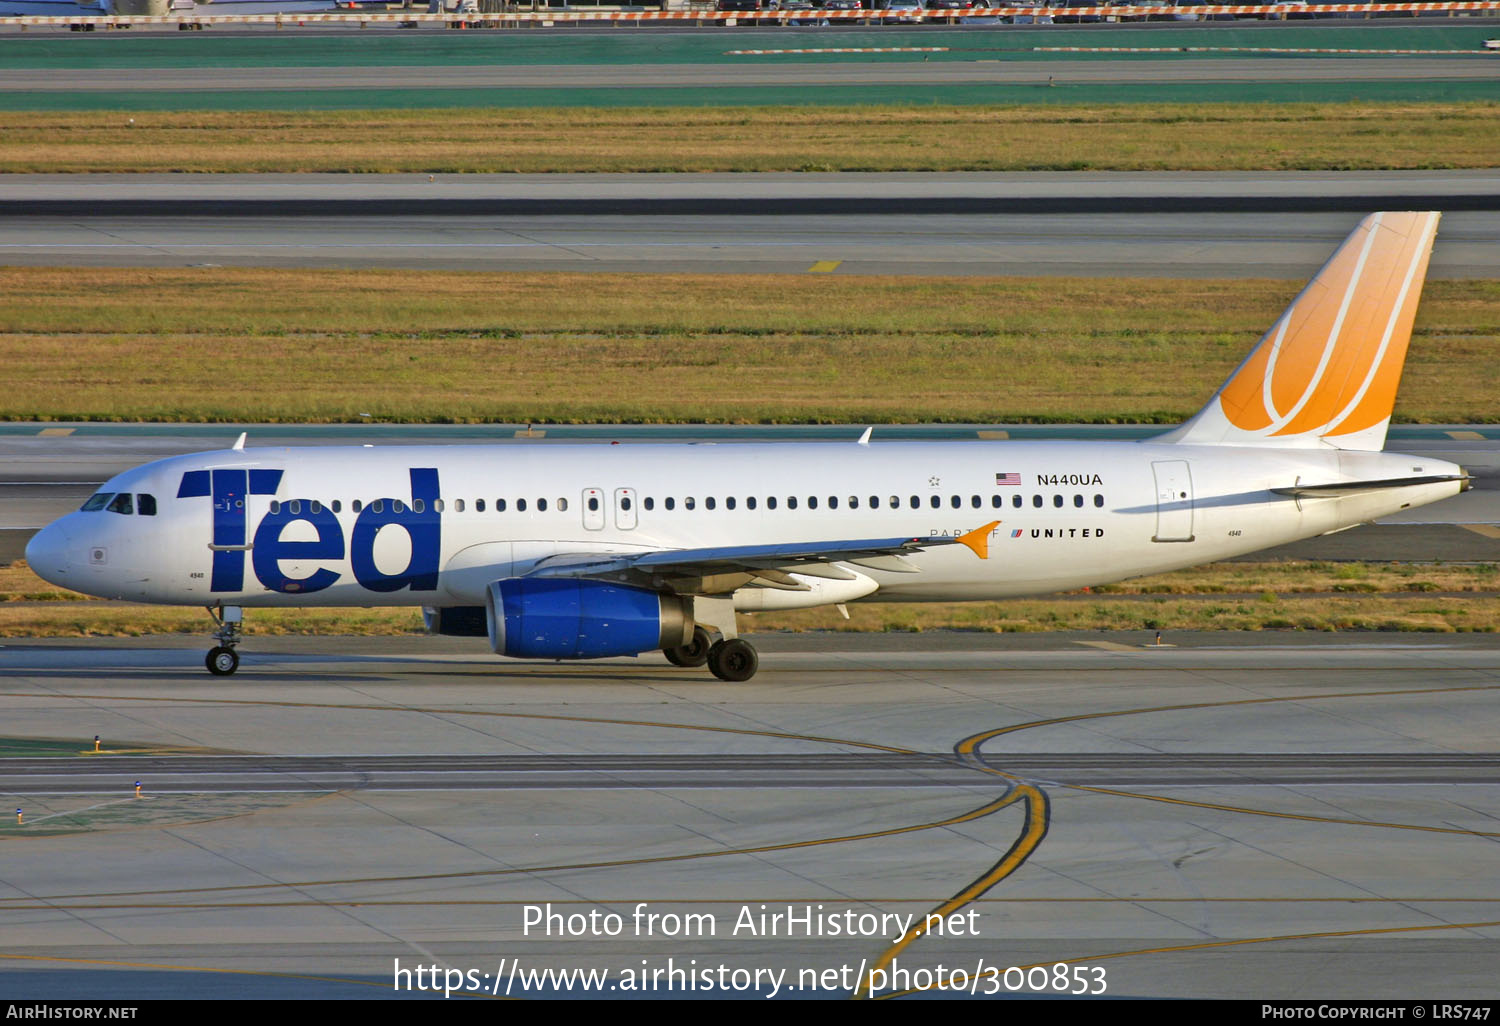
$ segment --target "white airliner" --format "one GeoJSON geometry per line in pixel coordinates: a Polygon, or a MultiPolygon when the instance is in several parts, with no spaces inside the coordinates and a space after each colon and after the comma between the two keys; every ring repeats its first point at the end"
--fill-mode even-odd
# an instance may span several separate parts
{"type": "Polygon", "coordinates": [[[1400,212],[1367,216],[1202,410],[1176,430],[1143,442],[1013,442],[869,443],[869,435],[844,443],[244,448],[163,459],[115,476],[81,508],[39,531],[26,549],[31,568],[50,583],[117,600],[206,606],[219,627],[205,663],[215,675],[235,672],[245,607],[420,605],[432,633],[487,636],[495,653],[525,659],[585,659],[661,650],[674,665],[707,666],[722,680],[744,681],[758,669],[756,651],[736,634],[736,612],[876,601],[979,600],[1052,592],[1215,561],[1331,532],[1458,494],[1469,480],[1454,463],[1381,452],[1439,214],[1400,212]]]}

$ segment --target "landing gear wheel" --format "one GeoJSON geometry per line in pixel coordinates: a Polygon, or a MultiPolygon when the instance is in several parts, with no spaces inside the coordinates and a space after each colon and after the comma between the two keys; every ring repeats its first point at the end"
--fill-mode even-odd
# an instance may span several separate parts
{"type": "Polygon", "coordinates": [[[711,672],[718,678],[727,682],[741,682],[751,679],[758,668],[758,656],[755,649],[745,641],[737,638],[718,642],[713,645],[708,654],[707,661],[711,672]]]}
{"type": "Polygon", "coordinates": [[[694,627],[692,640],[689,644],[664,650],[664,654],[668,661],[675,665],[683,667],[699,667],[707,663],[715,639],[704,627],[694,627]]]}
{"type": "Polygon", "coordinates": [[[206,656],[205,663],[209,672],[215,675],[224,676],[235,673],[239,665],[239,656],[233,648],[219,646],[210,650],[206,656]]]}

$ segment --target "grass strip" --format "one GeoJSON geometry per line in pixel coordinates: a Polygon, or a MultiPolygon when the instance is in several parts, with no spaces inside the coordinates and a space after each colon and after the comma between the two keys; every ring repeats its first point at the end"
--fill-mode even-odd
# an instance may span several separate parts
{"type": "MultiPolygon", "coordinates": [[[[391,422],[884,423],[907,422],[1177,422],[1195,411],[1246,354],[1301,284],[1262,280],[942,279],[766,275],[737,276],[732,290],[716,275],[402,272],[201,268],[171,269],[0,268],[0,365],[7,369],[0,419],[299,422],[391,422]]],[[[1498,419],[1495,341],[1500,335],[1500,281],[1438,282],[1427,285],[1396,411],[1398,421],[1478,424],[1498,419]]]]}
{"type": "MultiPolygon", "coordinates": [[[[313,111],[134,111],[129,119],[118,112],[15,111],[0,113],[0,172],[518,172],[987,171],[1082,170],[1301,170],[1482,168],[1500,165],[1500,103],[1493,97],[1459,102],[1438,97],[1338,102],[1240,102],[1112,103],[1059,88],[1016,87],[1040,94],[1031,105],[984,85],[985,101],[961,107],[947,102],[841,106],[495,108],[313,111]]],[[[46,93],[8,95],[0,106],[45,101],[46,93]]],[[[1316,83],[1305,95],[1329,97],[1335,83],[1316,83]]],[[[1173,93],[1201,98],[1206,88],[1171,86],[1173,93]]],[[[242,94],[242,101],[277,107],[265,94],[242,94]]],[[[102,92],[79,102],[121,102],[102,92]]]]}

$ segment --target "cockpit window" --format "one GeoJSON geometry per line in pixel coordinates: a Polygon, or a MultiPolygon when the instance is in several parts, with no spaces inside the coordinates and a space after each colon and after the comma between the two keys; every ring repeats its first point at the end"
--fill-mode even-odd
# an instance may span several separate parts
{"type": "Polygon", "coordinates": [[[131,493],[119,493],[114,498],[106,507],[107,511],[128,515],[133,513],[133,503],[131,493]]]}
{"type": "Polygon", "coordinates": [[[81,511],[88,512],[98,511],[104,508],[111,498],[113,497],[114,493],[99,492],[92,495],[80,508],[81,511]]]}
{"type": "Polygon", "coordinates": [[[155,516],[157,513],[157,506],[155,496],[147,493],[142,493],[137,495],[137,514],[147,516],[155,516]]]}

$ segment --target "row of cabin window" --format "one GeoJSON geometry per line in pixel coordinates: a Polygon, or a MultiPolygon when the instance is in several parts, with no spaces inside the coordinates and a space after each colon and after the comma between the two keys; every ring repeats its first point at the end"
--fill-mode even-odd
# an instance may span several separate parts
{"type": "Polygon", "coordinates": [[[91,512],[102,510],[127,515],[134,514],[152,516],[157,515],[157,503],[154,495],[147,493],[107,493],[101,492],[93,495],[80,507],[80,511],[91,512]]]}
{"type": "MultiPolygon", "coordinates": [[[[392,512],[405,512],[409,506],[412,511],[419,514],[426,512],[426,502],[422,499],[414,499],[409,504],[399,499],[391,499],[392,512]]],[[[270,512],[277,515],[284,508],[293,515],[302,513],[303,500],[291,500],[284,502],[273,500],[270,504],[270,512]]],[[[386,499],[376,499],[367,504],[359,500],[353,500],[350,504],[351,513],[360,513],[368,506],[373,512],[384,513],[386,499]]],[[[320,500],[308,500],[308,511],[315,514],[322,512],[324,505],[320,500]]],[[[539,512],[549,511],[549,499],[539,498],[534,501],[534,509],[539,512]]],[[[524,498],[514,499],[514,509],[518,512],[528,512],[528,500],[524,498]]],[[[466,512],[466,499],[452,499],[453,512],[466,512]]],[[[433,511],[441,513],[447,511],[447,502],[441,498],[433,501],[433,511]]],[[[565,513],[569,507],[567,498],[557,498],[555,502],[555,510],[565,513]]],[[[332,500],[326,507],[333,513],[342,513],[342,500],[332,500]]],[[[496,512],[506,512],[508,508],[507,499],[495,499],[494,508],[496,512]]],[[[474,512],[486,512],[486,499],[473,500],[474,512]]]]}
{"type": "MultiPolygon", "coordinates": [[[[841,500],[840,496],[826,496],[826,509],[840,509],[841,500]]],[[[964,508],[964,498],[955,494],[949,497],[948,505],[955,509],[964,508]]],[[[884,504],[891,509],[900,509],[902,504],[900,496],[890,495],[884,504]]],[[[943,497],[935,494],[929,496],[928,505],[935,510],[943,507],[943,497]]],[[[969,505],[976,510],[983,507],[983,498],[978,494],[969,496],[969,505]]],[[[870,495],[867,504],[868,509],[879,509],[882,505],[881,496],[870,495]]],[[[1067,503],[1066,497],[1055,493],[1052,497],[1052,506],[1063,509],[1067,503]]],[[[799,509],[799,496],[787,496],[784,501],[787,509],[799,509]]],[[[805,500],[807,509],[819,509],[820,496],[807,496],[805,500]]],[[[847,509],[860,509],[862,504],[860,496],[848,496],[847,509]]],[[[1004,504],[1003,495],[995,494],[990,497],[990,505],[994,508],[1002,508],[1004,504]]],[[[1074,507],[1083,508],[1087,502],[1083,494],[1074,494],[1071,501],[1074,507]]],[[[685,510],[696,510],[696,498],[690,496],[682,499],[685,510]]],[[[1032,505],[1040,509],[1046,505],[1045,497],[1038,494],[1032,496],[1032,505]]],[[[706,510],[716,510],[718,500],[714,497],[708,497],[703,500],[706,510]]],[[[911,509],[921,509],[921,496],[911,495],[908,504],[911,509]]],[[[778,497],[770,496],[765,499],[766,508],[772,510],[778,509],[778,497]]],[[[747,509],[754,510],[758,508],[758,499],[752,495],[744,500],[747,509]]],[[[1016,508],[1024,507],[1024,498],[1019,494],[1013,494],[1011,505],[1016,508]]],[[[668,497],[663,500],[664,508],[669,511],[676,509],[676,498],[668,497]]],[[[724,499],[725,509],[733,510],[738,507],[735,496],[724,499]]],[[[1104,502],[1103,494],[1095,494],[1092,499],[1094,507],[1103,508],[1104,502]]],[[[655,508],[655,499],[647,496],[642,502],[648,512],[655,508]]],[[[590,511],[597,511],[599,499],[591,497],[588,501],[590,511]]],[[[630,510],[630,498],[621,497],[621,509],[630,510]]]]}
{"type": "MultiPolygon", "coordinates": [[[[302,513],[302,500],[291,500],[286,503],[271,501],[270,513],[279,514],[284,506],[293,515],[302,513]]],[[[601,504],[599,496],[591,496],[585,501],[589,512],[600,512],[601,504]]],[[[697,510],[697,498],[690,496],[682,500],[683,508],[688,511],[697,510]]],[[[1037,493],[1031,497],[1031,505],[1036,508],[1046,507],[1046,497],[1037,493]]],[[[1053,508],[1063,508],[1068,504],[1063,494],[1053,494],[1052,501],[1053,508]]],[[[620,496],[619,501],[621,511],[629,511],[634,504],[630,496],[620,496]]],[[[826,509],[839,509],[841,502],[840,496],[827,496],[826,509]]],[[[540,497],[534,501],[537,513],[549,510],[549,500],[540,497]]],[[[719,499],[710,496],[703,499],[704,509],[717,510],[719,499]]],[[[528,500],[522,498],[514,500],[515,512],[528,512],[528,500]]],[[[780,501],[775,495],[764,499],[767,510],[779,509],[780,501]]],[[[787,509],[799,509],[799,496],[787,496],[784,501],[787,509]]],[[[950,495],[949,504],[954,510],[963,508],[963,496],[950,495]]],[[[424,513],[426,506],[423,499],[415,499],[410,505],[413,512],[424,513]]],[[[928,505],[934,509],[943,508],[942,496],[930,495],[928,505]]],[[[671,512],[677,508],[677,498],[668,497],[663,500],[663,508],[671,512]]],[[[453,499],[453,512],[466,512],[466,499],[453,499]]],[[[893,510],[901,507],[901,498],[892,494],[885,504],[893,510]]],[[[1087,502],[1082,494],[1073,494],[1072,506],[1082,509],[1087,502]]],[[[818,509],[820,504],[819,496],[807,496],[806,509],[818,509]]],[[[644,510],[654,511],[657,505],[654,496],[642,499],[644,510]]],[[[554,507],[559,513],[568,511],[567,498],[557,498],[554,507]]],[[[324,506],[319,500],[309,500],[309,513],[320,513],[324,506]]],[[[508,508],[507,499],[494,500],[494,511],[504,513],[508,508]]],[[[473,501],[473,512],[486,512],[486,499],[477,499],[473,501]]],[[[369,507],[376,513],[384,512],[384,499],[369,502],[369,507]]],[[[758,508],[757,496],[744,498],[745,509],[754,510],[758,508]]],[[[738,500],[731,496],[723,500],[726,510],[738,509],[738,500]]],[[[401,500],[392,499],[393,512],[404,512],[408,505],[401,500]]],[[[870,495],[867,508],[880,508],[882,504],[880,496],[870,495]]],[[[983,508],[982,496],[972,494],[969,505],[973,508],[983,508]]],[[[859,496],[849,496],[846,505],[851,509],[861,508],[859,496]]],[[[1013,494],[1011,506],[1021,509],[1025,503],[1021,494],[1013,494]]],[[[909,508],[920,509],[922,504],[919,496],[913,495],[909,499],[909,508]]],[[[1003,495],[991,495],[991,507],[1003,507],[1003,495]]],[[[341,500],[333,500],[327,507],[334,513],[342,512],[341,500]]],[[[445,501],[437,498],[433,503],[435,512],[445,512],[445,501]]],[[[1103,508],[1103,494],[1095,494],[1091,500],[1096,508],[1103,508]]],[[[350,503],[352,512],[359,513],[365,506],[359,499],[350,503]]]]}

